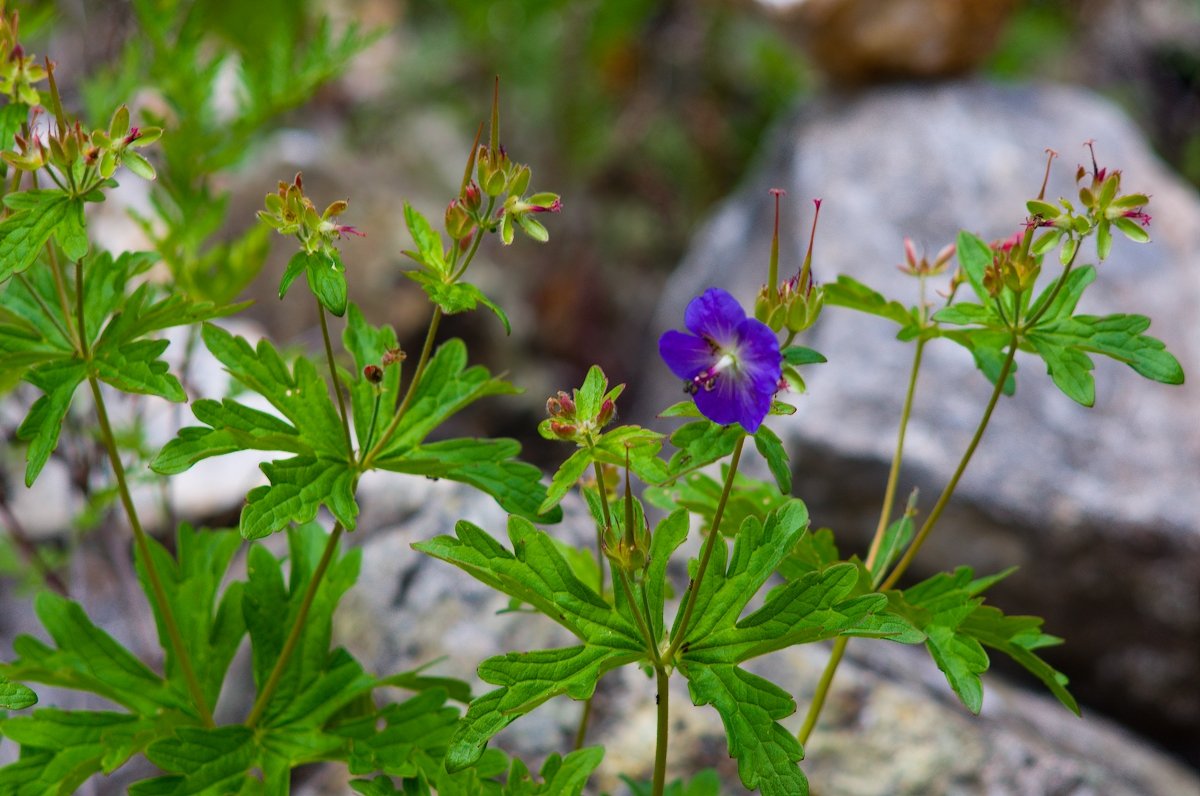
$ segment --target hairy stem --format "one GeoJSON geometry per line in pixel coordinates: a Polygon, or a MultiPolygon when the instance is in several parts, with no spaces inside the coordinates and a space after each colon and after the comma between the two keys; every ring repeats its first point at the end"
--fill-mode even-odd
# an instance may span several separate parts
{"type": "Polygon", "coordinates": [[[88,373],[88,379],[94,399],[103,442],[117,482],[118,492],[134,535],[135,543],[144,562],[147,575],[171,647],[178,662],[190,695],[205,727],[215,727],[211,711],[204,696],[166,593],[152,556],[146,534],[141,524],[134,506],[115,438],[109,419],[98,379],[93,373],[88,373]]]}
{"type": "Polygon", "coordinates": [[[314,296],[317,306],[327,363],[330,374],[333,390],[336,396],[342,426],[349,458],[353,461],[355,453],[350,431],[347,411],[343,394],[335,363],[333,350],[324,306],[314,296]]]}
{"type": "Polygon", "coordinates": [[[1017,334],[1014,330],[1006,357],[982,417],[972,438],[955,471],[926,520],[916,535],[912,543],[879,588],[882,591],[892,588],[906,570],[944,511],[971,459],[989,423],[994,409],[1003,391],[1004,385],[1011,371],[1017,348],[1017,334]]]}
{"type": "Polygon", "coordinates": [[[337,549],[343,530],[342,524],[336,523],[319,561],[307,586],[295,619],[275,664],[266,682],[259,693],[245,722],[246,727],[253,728],[261,719],[281,680],[287,666],[302,636],[307,618],[318,589],[337,549]]]}
{"type": "Polygon", "coordinates": [[[604,529],[597,527],[597,535],[596,556],[599,573],[598,580],[598,593],[603,596],[605,585],[605,562],[603,550],[603,535],[605,530],[612,527],[611,515],[608,500],[606,484],[604,479],[602,466],[599,462],[593,461],[594,471],[597,481],[597,485],[605,527],[604,529]]]}
{"type": "Polygon", "coordinates": [[[671,662],[682,643],[691,620],[700,586],[709,563],[717,538],[720,534],[719,527],[735,478],[746,437],[745,434],[738,439],[734,449],[728,473],[701,556],[695,577],[689,585],[687,592],[687,598],[678,630],[668,649],[662,658],[665,662],[671,662]]]}

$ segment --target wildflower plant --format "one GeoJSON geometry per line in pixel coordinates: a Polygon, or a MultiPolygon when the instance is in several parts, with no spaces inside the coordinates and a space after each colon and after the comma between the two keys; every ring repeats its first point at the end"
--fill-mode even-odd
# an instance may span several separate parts
{"type": "MultiPolygon", "coordinates": [[[[966,566],[903,586],[900,580],[939,521],[1002,396],[1015,391],[1017,351],[1042,359],[1054,384],[1081,405],[1093,403],[1092,355],[1109,356],[1162,383],[1182,383],[1179,365],[1137,315],[1088,316],[1075,310],[1098,268],[1078,264],[1083,240],[1094,237],[1103,261],[1115,232],[1145,243],[1146,195],[1121,193],[1120,173],[1096,167],[1080,173],[1079,201],[1031,199],[1022,229],[1008,241],[989,243],[966,231],[930,262],[906,244],[904,270],[918,280],[920,301],[908,307],[847,276],[819,285],[810,247],[794,278],[778,277],[778,217],[766,282],[750,315],[717,284],[691,301],[678,329],[661,331],[659,353],[684,390],[660,417],[684,422],[669,433],[617,421],[622,389],[593,366],[579,387],[550,396],[540,435],[574,447],[550,478],[520,459],[514,439],[447,438],[440,427],[477,401],[518,389],[470,360],[465,343],[438,335],[443,317],[485,307],[507,331],[505,311],[466,278],[484,240],[545,242],[559,196],[531,190],[532,175],[501,143],[498,93],[485,142],[481,125],[440,230],[408,204],[401,215],[412,241],[408,276],[430,299],[428,330],[419,351],[403,351],[391,326],[373,325],[347,296],[356,226],[347,200],[318,204],[297,175],[267,194],[260,220],[297,246],[278,283],[279,300],[315,303],[323,345],[315,359],[237,337],[219,323],[244,307],[230,302],[260,261],[254,232],[239,246],[219,246],[176,227],[181,211],[211,193],[210,173],[189,173],[180,154],[166,158],[172,185],[158,201],[153,251],[111,253],[96,246],[85,209],[124,179],[155,179],[155,140],[168,147],[174,131],[135,123],[123,105],[95,129],[65,111],[49,60],[40,66],[18,46],[16,14],[0,19],[4,215],[0,234],[0,387],[23,382],[37,394],[16,434],[25,444],[27,485],[57,456],[70,412],[92,414],[115,494],[133,537],[136,575],[153,613],[164,662],[154,669],[94,623],[61,583],[38,594],[35,607],[48,639],[20,636],[0,674],[0,735],[21,746],[18,760],[0,769],[0,793],[64,793],[143,756],[159,773],[130,786],[130,794],[287,793],[294,768],[337,761],[363,794],[580,794],[603,761],[603,748],[586,746],[591,698],[606,673],[634,665],[655,682],[658,736],[649,782],[623,777],[636,794],[717,793],[712,774],[668,785],[670,678],[684,677],[692,703],[717,711],[744,786],[770,794],[808,793],[800,761],[850,637],[924,645],[968,710],[979,712],[989,649],[1015,659],[1076,713],[1065,679],[1038,655],[1056,642],[1037,617],[1007,616],[984,596],[1006,573],[977,575],[966,566]],[[458,480],[490,495],[510,516],[504,532],[466,522],[412,547],[447,562],[574,635],[570,647],[506,653],[480,662],[478,674],[493,689],[477,695],[463,682],[425,672],[373,673],[332,641],[335,607],[357,578],[360,554],[344,542],[358,526],[358,481],[369,471],[458,480]],[[769,424],[804,398],[802,370],[826,359],[795,341],[831,306],[883,316],[915,347],[912,370],[876,534],[865,558],[841,554],[832,530],[810,530],[806,505],[794,496],[786,448],[769,424]],[[993,388],[975,433],[951,479],[918,527],[916,496],[898,509],[895,490],[924,347],[939,338],[966,347],[993,388]],[[249,490],[235,531],[178,525],[171,543],[152,537],[140,520],[129,482],[180,474],[202,459],[261,450],[267,483],[249,490]],[[107,407],[127,393],[183,404],[193,397],[163,357],[173,327],[183,327],[227,369],[240,394],[189,401],[194,421],[149,458],[123,444],[107,407]],[[505,728],[559,695],[583,702],[573,749],[549,755],[538,772],[488,745],[505,728]],[[773,683],[747,670],[748,661],[792,646],[832,640],[833,653],[798,733],[780,724],[796,711],[795,683],[773,683]],[[595,547],[575,551],[553,533],[565,499],[578,488],[595,524],[595,547]],[[253,698],[216,715],[238,649],[249,644],[253,698]],[[32,686],[74,689],[99,697],[106,709],[41,708],[32,686]],[[674,582],[671,560],[693,532],[703,537],[685,582],[674,582]],[[761,482],[739,472],[749,439],[772,476],[761,482]],[[942,302],[929,301],[926,286],[957,259],[942,302]],[[286,533],[287,552],[276,554],[258,540],[286,533]],[[245,575],[231,568],[245,546],[245,575]],[[384,687],[413,694],[394,703],[384,687]]],[[[366,37],[333,45],[320,25],[306,74],[311,88],[366,37]]],[[[179,140],[209,141],[180,118],[179,140]]],[[[296,99],[264,90],[272,108],[296,99]]],[[[171,25],[160,20],[152,35],[169,39],[171,25]]],[[[190,58],[211,51],[188,39],[190,58]]],[[[276,53],[257,69],[282,69],[276,53]]]]}

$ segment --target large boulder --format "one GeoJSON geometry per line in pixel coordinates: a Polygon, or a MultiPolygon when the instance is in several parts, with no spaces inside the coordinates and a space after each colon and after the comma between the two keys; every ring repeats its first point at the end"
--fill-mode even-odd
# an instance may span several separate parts
{"type": "MultiPolygon", "coordinates": [[[[991,240],[1009,236],[1024,221],[1024,201],[1039,192],[1045,147],[1062,153],[1052,169],[1047,196],[1073,196],[1075,165],[1089,162],[1081,143],[1094,138],[1100,163],[1124,171],[1123,188],[1151,194],[1151,245],[1118,240],[1081,308],[1094,313],[1137,311],[1155,319],[1150,332],[1166,342],[1192,380],[1181,388],[1152,383],[1106,358],[1096,364],[1096,407],[1085,410],[1056,391],[1038,362],[1020,356],[1017,395],[1001,403],[949,511],[918,560],[917,575],[969,562],[985,573],[1020,564],[1020,571],[995,590],[995,598],[1009,613],[1040,613],[1068,643],[1049,657],[1069,672],[1082,699],[1195,757],[1200,746],[1200,577],[1200,388],[1200,323],[1194,310],[1200,303],[1200,200],[1158,161],[1128,119],[1110,103],[1090,93],[1060,86],[1006,86],[964,82],[878,89],[813,101],[777,132],[752,177],[710,218],[668,286],[649,338],[681,325],[686,302],[710,285],[726,287],[748,305],[765,279],[771,232],[770,187],[787,189],[781,273],[800,262],[807,239],[808,197],[823,197],[813,268],[819,282],[847,273],[891,296],[915,304],[917,283],[896,270],[906,235],[932,254],[965,227],[991,240]]],[[[862,549],[875,523],[911,358],[911,346],[896,342],[889,322],[829,307],[804,342],[827,354],[830,363],[806,369],[809,394],[796,398],[797,415],[775,423],[794,451],[798,494],[810,502],[815,523],[833,526],[846,549],[862,549]]],[[[962,348],[940,341],[928,347],[909,435],[900,495],[918,485],[926,512],[954,469],[978,421],[990,388],[962,348]]],[[[680,398],[679,385],[661,365],[647,370],[654,382],[644,415],[680,398]]]]}
{"type": "MultiPolygon", "coordinates": [[[[975,719],[961,707],[923,650],[874,640],[851,643],[821,725],[811,738],[803,766],[815,793],[844,796],[927,796],[931,794],[1071,794],[1075,796],[1181,796],[1200,793],[1200,778],[1110,722],[1090,715],[1080,720],[1047,697],[1028,694],[989,675],[983,713],[975,719]]],[[[457,520],[464,517],[504,539],[505,515],[489,498],[458,484],[412,482],[398,490],[393,482],[364,483],[364,512],[401,518],[398,524],[351,539],[363,543],[363,565],[359,583],[343,600],[334,634],[369,668],[385,674],[440,660],[429,673],[468,679],[478,696],[493,687],[479,682],[474,669],[484,658],[502,653],[570,645],[574,637],[544,616],[508,611],[510,601],[459,570],[410,550],[410,544],[450,531],[457,520]]],[[[632,666],[608,674],[597,691],[587,744],[604,744],[608,751],[591,792],[628,793],[615,779],[619,773],[650,779],[656,724],[653,682],[632,666]]],[[[702,768],[717,768],[723,781],[722,794],[743,793],[715,710],[692,706],[683,679],[675,677],[671,695],[671,777],[689,775],[702,768]]],[[[532,763],[551,752],[570,749],[582,705],[561,696],[520,719],[498,735],[495,742],[532,763]]],[[[821,645],[807,645],[762,658],[751,668],[796,694],[802,712],[829,652],[821,645]]],[[[577,499],[567,500],[565,523],[548,530],[557,537],[584,546],[595,537],[591,522],[577,499]]],[[[330,770],[306,792],[332,792],[344,785],[345,771],[330,770]]],[[[783,721],[791,732],[799,728],[800,712],[783,721]]],[[[675,570],[677,590],[682,591],[684,574],[675,570]]],[[[687,543],[698,547],[697,533],[687,543]]]]}

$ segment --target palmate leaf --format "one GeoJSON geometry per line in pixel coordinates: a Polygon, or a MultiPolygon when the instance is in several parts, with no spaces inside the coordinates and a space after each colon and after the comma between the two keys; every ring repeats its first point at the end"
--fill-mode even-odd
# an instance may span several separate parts
{"type": "Polygon", "coordinates": [[[464,282],[445,282],[445,277],[422,271],[407,271],[404,275],[420,284],[432,303],[438,306],[447,316],[474,310],[481,304],[494,313],[504,326],[506,334],[511,334],[511,325],[509,319],[503,309],[487,296],[475,285],[464,282]]]}
{"type": "Polygon", "coordinates": [[[989,577],[976,579],[970,567],[960,567],[953,573],[940,573],[902,592],[888,593],[893,611],[906,618],[927,635],[926,648],[957,696],[972,713],[981,710],[983,693],[981,676],[990,665],[984,645],[1003,651],[1040,679],[1067,708],[1078,714],[1078,705],[1066,689],[1066,679],[1034,653],[1036,649],[1061,643],[1061,639],[1041,633],[1042,620],[1035,617],[1020,616],[1008,617],[994,607],[984,605],[982,593],[993,584],[1010,574],[1011,570],[989,577]]]}
{"type": "Polygon", "coordinates": [[[563,649],[508,654],[487,659],[478,669],[481,679],[501,687],[472,701],[447,754],[447,767],[456,771],[477,761],[491,737],[520,716],[553,697],[564,693],[576,699],[587,699],[599,678],[611,669],[645,657],[644,642],[634,624],[576,576],[550,537],[523,518],[514,516],[508,521],[512,552],[476,526],[461,520],[456,527],[456,537],[443,536],[413,545],[414,549],[458,566],[482,582],[537,609],[575,634],[584,644],[563,649]]]}
{"type": "Polygon", "coordinates": [[[179,773],[140,782],[129,788],[129,796],[185,796],[209,792],[238,793],[237,785],[247,777],[258,756],[253,730],[239,724],[209,729],[197,728],[180,728],[174,737],[158,740],[147,749],[147,758],[164,771],[179,773]]]}
{"type": "Polygon", "coordinates": [[[312,362],[301,356],[290,369],[273,345],[264,339],[256,346],[208,323],[201,334],[206,345],[234,378],[266,398],[285,420],[227,399],[219,404],[209,399],[195,402],[192,413],[209,427],[186,427],[165,446],[150,466],[159,474],[172,474],[184,471],[202,459],[246,449],[277,450],[299,454],[292,458],[261,465],[271,484],[250,491],[239,524],[245,538],[262,538],[291,524],[311,521],[323,504],[347,530],[354,530],[358,511],[352,490],[357,474],[350,461],[341,422],[325,384],[312,362]]]}
{"type": "MultiPolygon", "coordinates": [[[[773,591],[761,608],[742,619],[747,604],[792,551],[807,529],[808,514],[803,502],[794,499],[768,514],[764,522],[749,516],[737,534],[731,555],[723,539],[717,539],[706,576],[696,597],[695,613],[680,649],[679,670],[687,677],[694,704],[712,704],[721,716],[727,734],[730,754],[738,760],[742,784],[766,794],[806,794],[808,783],[796,763],[803,755],[799,742],[777,722],[796,710],[794,702],[782,689],[736,666],[740,662],[784,647],[842,635],[887,637],[910,642],[925,638],[901,617],[887,613],[887,597],[869,593],[869,576],[859,564],[843,563],[808,571],[790,583],[773,591]]],[[[691,574],[694,579],[696,564],[693,560],[691,574]]]]}

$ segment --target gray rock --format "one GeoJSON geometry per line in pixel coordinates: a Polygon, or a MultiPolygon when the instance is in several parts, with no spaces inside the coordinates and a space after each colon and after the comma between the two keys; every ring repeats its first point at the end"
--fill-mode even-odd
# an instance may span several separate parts
{"type": "MultiPolygon", "coordinates": [[[[1089,715],[1081,721],[1047,698],[1028,695],[989,675],[983,716],[974,719],[959,705],[923,651],[882,642],[855,641],[841,670],[822,724],[810,740],[804,768],[817,794],[850,796],[956,794],[1184,796],[1200,793],[1196,776],[1107,721],[1089,715]]],[[[358,586],[345,598],[335,626],[336,642],[346,644],[368,667],[381,673],[401,671],[441,658],[430,673],[466,678],[480,695],[490,688],[475,677],[475,666],[490,655],[570,644],[571,637],[543,616],[501,612],[509,601],[459,570],[411,551],[410,543],[449,531],[458,518],[468,518],[503,539],[504,514],[487,498],[454,483],[436,482],[411,490],[393,483],[389,499],[400,514],[400,524],[361,537],[364,563],[358,586]]],[[[606,758],[590,792],[624,792],[616,774],[650,778],[655,734],[654,686],[639,670],[629,667],[610,674],[599,686],[587,743],[606,745],[606,758]]],[[[671,777],[687,775],[703,768],[717,768],[725,782],[724,793],[743,793],[715,710],[693,707],[681,678],[673,678],[671,700],[671,777]]],[[[569,748],[582,706],[560,697],[522,718],[497,736],[496,743],[531,762],[569,748]]],[[[826,649],[810,645],[760,659],[753,668],[796,694],[803,709],[825,662],[826,649]]],[[[593,531],[577,501],[567,500],[567,521],[549,531],[576,544],[587,544],[593,531]]],[[[320,792],[338,792],[335,782],[345,772],[331,771],[321,778],[320,792]]],[[[783,722],[792,732],[799,728],[800,714],[783,722]]]]}
{"type": "MultiPolygon", "coordinates": [[[[778,132],[756,171],[710,220],[668,286],[652,332],[680,327],[686,302],[708,286],[724,286],[748,304],[765,278],[771,232],[770,187],[787,189],[781,273],[801,263],[811,212],[807,197],[823,197],[813,268],[819,282],[847,273],[893,297],[915,304],[916,282],[897,271],[905,235],[932,254],[964,227],[992,240],[1010,235],[1024,221],[1024,201],[1038,194],[1045,146],[1062,153],[1052,170],[1048,196],[1074,196],[1074,166],[1088,161],[1080,142],[1095,138],[1100,163],[1124,171],[1124,190],[1150,193],[1154,243],[1139,246],[1120,239],[1081,308],[1091,312],[1137,311],[1155,319],[1150,333],[1164,340],[1192,379],[1180,388],[1148,382],[1119,364],[1097,357],[1097,406],[1084,410],[1056,391],[1037,362],[1020,356],[1017,396],[1002,403],[946,517],[917,562],[924,573],[966,562],[988,572],[1016,564],[1022,569],[994,593],[1008,612],[1046,615],[1049,629],[1069,642],[1052,660],[1069,671],[1083,700],[1148,730],[1188,755],[1200,747],[1200,580],[1200,515],[1195,494],[1200,478],[1200,326],[1194,310],[1200,301],[1200,204],[1194,191],[1162,167],[1128,120],[1110,103],[1080,90],[1050,86],[1000,86],[968,82],[876,90],[814,101],[778,132]]],[[[798,414],[777,425],[794,447],[798,494],[810,502],[815,523],[833,525],[846,549],[861,549],[874,526],[911,358],[911,347],[897,343],[889,322],[830,307],[805,342],[826,354],[831,362],[806,369],[809,394],[797,399],[798,414]]],[[[929,346],[910,430],[901,493],[920,485],[926,512],[960,459],[990,390],[963,349],[940,341],[929,346]]],[[[658,366],[646,413],[679,399],[678,385],[658,366]]]]}

